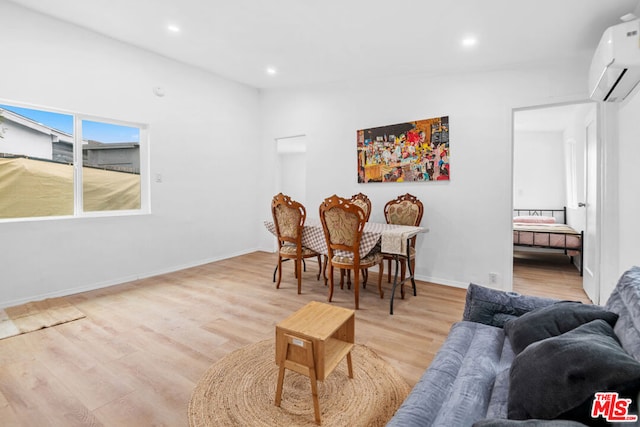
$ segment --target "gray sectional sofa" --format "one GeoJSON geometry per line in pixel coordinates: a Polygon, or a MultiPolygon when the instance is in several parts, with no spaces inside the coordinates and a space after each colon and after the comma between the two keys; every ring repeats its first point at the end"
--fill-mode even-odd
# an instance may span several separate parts
{"type": "Polygon", "coordinates": [[[630,416],[637,414],[636,402],[640,388],[640,267],[634,267],[624,274],[604,307],[527,296],[495,290],[472,284],[468,288],[463,320],[453,325],[447,339],[424,374],[387,425],[391,427],[434,426],[458,427],[519,426],[640,425],[636,422],[613,422],[615,417],[607,418],[603,412],[593,419],[591,411],[595,391],[620,391],[620,396],[632,398],[627,411],[630,416]]]}

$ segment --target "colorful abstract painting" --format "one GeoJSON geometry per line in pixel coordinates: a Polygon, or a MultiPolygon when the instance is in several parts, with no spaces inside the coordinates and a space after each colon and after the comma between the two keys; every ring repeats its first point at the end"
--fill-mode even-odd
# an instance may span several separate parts
{"type": "Polygon", "coordinates": [[[441,180],[449,180],[450,176],[449,127],[449,119],[447,115],[439,118],[434,118],[367,129],[357,130],[358,174],[358,183],[385,182],[417,182],[441,180]]]}

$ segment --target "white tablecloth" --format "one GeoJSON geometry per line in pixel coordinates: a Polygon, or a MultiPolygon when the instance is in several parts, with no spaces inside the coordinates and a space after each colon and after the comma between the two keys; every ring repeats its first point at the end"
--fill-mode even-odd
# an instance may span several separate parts
{"type": "Polygon", "coordinates": [[[424,228],[411,226],[400,226],[383,230],[381,234],[381,249],[383,253],[402,255],[407,255],[407,248],[408,240],[419,233],[427,231],[424,228]]]}

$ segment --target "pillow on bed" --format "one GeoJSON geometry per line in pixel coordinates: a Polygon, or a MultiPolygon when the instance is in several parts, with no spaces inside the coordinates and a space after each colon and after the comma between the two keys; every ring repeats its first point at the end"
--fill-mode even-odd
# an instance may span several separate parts
{"type": "Polygon", "coordinates": [[[595,305],[563,301],[541,308],[533,310],[515,319],[506,322],[504,326],[505,333],[509,339],[515,354],[522,352],[526,347],[535,342],[548,338],[558,336],[579,326],[597,319],[605,320],[612,328],[617,321],[618,315],[599,306],[595,305]]]}
{"type": "Polygon", "coordinates": [[[526,419],[530,418],[551,419],[557,418],[577,421],[590,425],[609,425],[604,418],[593,419],[590,412],[596,392],[614,391],[619,393],[621,398],[631,398],[630,413],[637,413],[637,396],[640,389],[640,364],[622,348],[611,326],[602,319],[590,322],[559,336],[540,341],[529,346],[515,358],[510,370],[510,380],[508,402],[508,419],[526,419]]]}
{"type": "Polygon", "coordinates": [[[513,220],[514,223],[544,223],[551,224],[556,222],[555,218],[554,217],[546,216],[516,216],[513,220]]]}

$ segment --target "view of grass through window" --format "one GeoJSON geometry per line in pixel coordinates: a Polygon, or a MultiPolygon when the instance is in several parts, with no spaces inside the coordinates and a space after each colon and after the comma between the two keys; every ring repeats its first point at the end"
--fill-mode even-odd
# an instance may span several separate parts
{"type": "Polygon", "coordinates": [[[74,115],[0,104],[0,218],[18,218],[66,216],[87,212],[137,210],[141,207],[140,152],[141,129],[137,127],[75,117],[79,123],[80,135],[74,133],[74,115]],[[74,177],[74,166],[80,166],[81,173],[74,177]]]}

